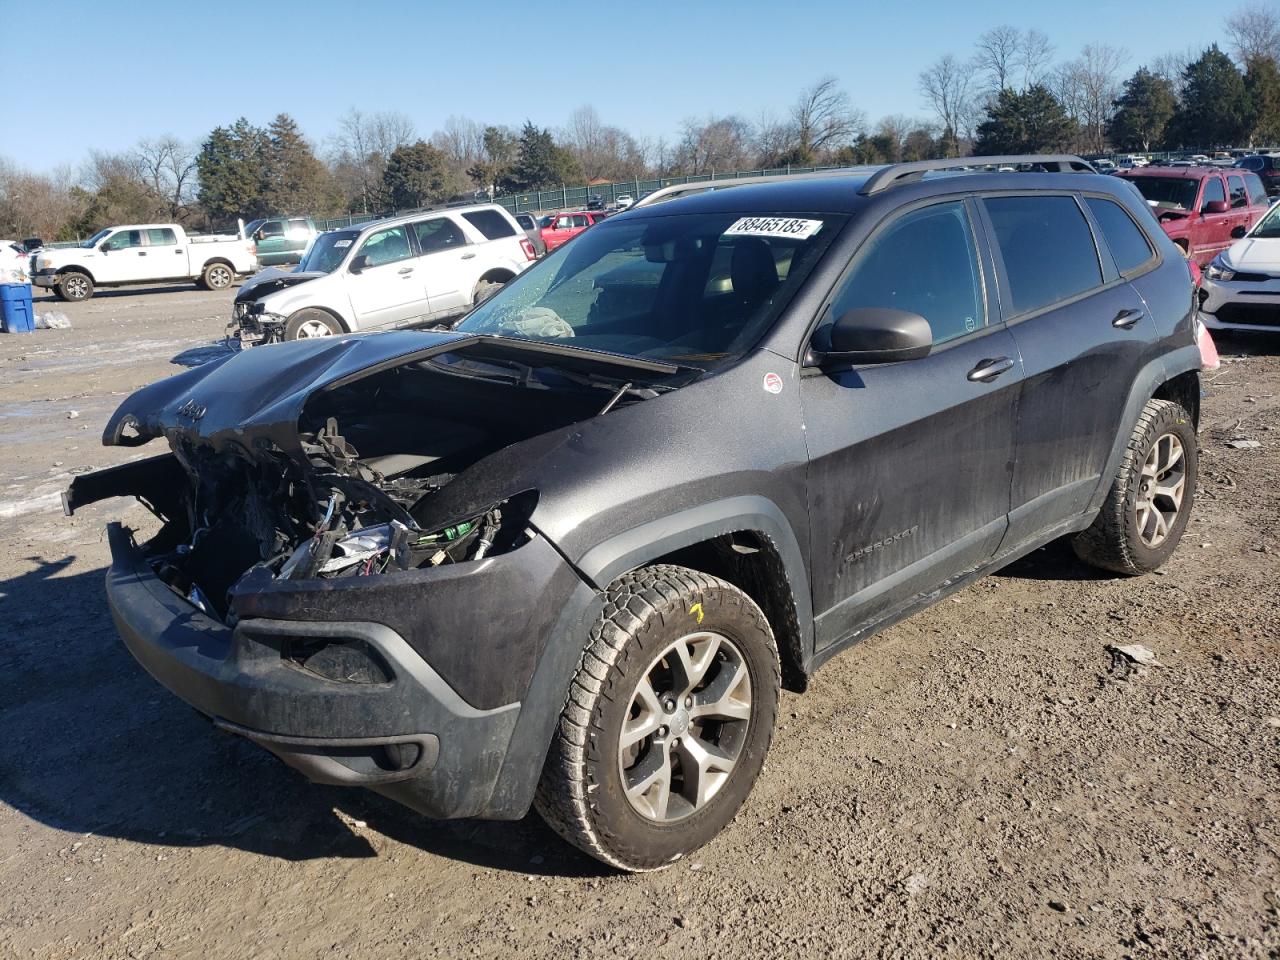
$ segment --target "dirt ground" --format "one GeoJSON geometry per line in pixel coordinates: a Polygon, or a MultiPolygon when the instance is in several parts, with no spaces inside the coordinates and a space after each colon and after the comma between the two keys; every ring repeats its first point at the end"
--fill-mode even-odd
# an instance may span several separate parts
{"type": "Polygon", "coordinates": [[[696,856],[656,875],[618,876],[562,845],[532,814],[520,823],[430,822],[371,794],[314,786],[247,742],[217,732],[150,679],[120,645],[104,603],[105,521],[144,522],[142,507],[117,500],[62,518],[57,495],[74,473],[142,455],[98,444],[105,418],[127,392],[216,353],[233,294],[169,288],[100,294],[85,304],[36,303],[68,314],[73,329],[0,336],[0,663],[0,721],[7,743],[0,757],[0,956],[48,958],[521,957],[1280,957],[1280,338],[1220,339],[1227,362],[1206,384],[1201,485],[1188,535],[1162,574],[1129,581],[1094,574],[1056,544],[836,658],[802,696],[784,695],[781,726],[761,780],[732,827],[696,856]],[[1113,664],[1107,644],[1144,643],[1161,665],[1134,672],[1113,664]],[[1236,436],[1260,440],[1258,449],[1229,449],[1236,436]]]}

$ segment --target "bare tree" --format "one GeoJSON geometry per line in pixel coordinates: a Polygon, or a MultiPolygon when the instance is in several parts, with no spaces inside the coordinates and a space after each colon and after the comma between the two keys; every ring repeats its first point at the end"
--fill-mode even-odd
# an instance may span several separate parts
{"type": "Polygon", "coordinates": [[[1153,74],[1166,80],[1172,85],[1176,95],[1180,101],[1185,82],[1185,73],[1187,66],[1198,58],[1200,54],[1194,47],[1189,47],[1181,51],[1169,52],[1158,56],[1151,61],[1149,69],[1153,74]]]}
{"type": "Polygon", "coordinates": [[[443,127],[432,134],[430,143],[444,155],[446,163],[446,172],[444,189],[447,194],[457,194],[469,188],[471,183],[468,173],[485,155],[484,134],[485,126],[469,118],[452,115],[447,118],[443,127]]]}
{"type": "Polygon", "coordinates": [[[919,74],[919,89],[932,107],[944,129],[943,136],[945,142],[943,148],[947,156],[959,156],[959,133],[968,124],[972,111],[972,89],[974,69],[973,63],[960,60],[952,54],[945,54],[919,74]]]}
{"type": "Polygon", "coordinates": [[[780,118],[773,111],[767,110],[762,112],[757,122],[757,147],[758,151],[756,162],[763,167],[773,167],[788,161],[797,143],[796,128],[789,118],[780,118]]]}
{"type": "Polygon", "coordinates": [[[680,142],[676,149],[675,164],[682,173],[693,175],[744,169],[754,154],[754,132],[750,123],[738,115],[700,120],[691,117],[683,122],[680,142]]]}
{"type": "Polygon", "coordinates": [[[1084,150],[1100,153],[1105,147],[1105,126],[1115,109],[1114,102],[1119,96],[1122,88],[1120,70],[1130,58],[1127,50],[1103,44],[1091,44],[1084,47],[1071,72],[1072,77],[1079,88],[1079,119],[1084,150]]]}
{"type": "Polygon", "coordinates": [[[38,236],[49,240],[75,238],[74,223],[85,213],[90,197],[81,189],[76,189],[76,177],[69,168],[58,168],[48,175],[33,174],[18,167],[4,157],[0,157],[0,235],[14,237],[38,236]]]}
{"type": "Polygon", "coordinates": [[[1024,91],[1033,85],[1043,82],[1051,64],[1055,48],[1047,35],[1037,29],[1028,29],[1023,36],[1016,64],[1022,72],[1022,87],[1024,91]]]}
{"type": "Polygon", "coordinates": [[[136,160],[156,196],[163,199],[167,207],[169,217],[174,220],[184,220],[194,196],[196,176],[196,153],[190,145],[171,135],[166,135],[156,139],[140,141],[133,153],[136,160]]]}
{"type": "Polygon", "coordinates": [[[790,112],[790,121],[794,129],[796,144],[801,154],[815,158],[819,152],[844,145],[860,131],[864,123],[864,115],[852,107],[848,94],[839,88],[835,77],[827,76],[802,92],[790,112]]]}
{"type": "Polygon", "coordinates": [[[1022,35],[1018,29],[1008,25],[1001,25],[987,31],[978,38],[974,60],[975,65],[982,74],[989,90],[996,94],[1014,85],[1013,75],[1022,51],[1022,35]]]}
{"type": "Polygon", "coordinates": [[[1244,66],[1259,57],[1269,57],[1280,65],[1280,9],[1273,4],[1256,2],[1239,9],[1226,21],[1226,29],[1238,61],[1244,66]]]}
{"type": "Polygon", "coordinates": [[[339,120],[339,130],[332,140],[331,157],[336,175],[348,195],[348,202],[366,211],[376,204],[387,161],[397,147],[409,145],[418,139],[414,125],[408,117],[398,112],[365,113],[353,107],[339,120]]]}

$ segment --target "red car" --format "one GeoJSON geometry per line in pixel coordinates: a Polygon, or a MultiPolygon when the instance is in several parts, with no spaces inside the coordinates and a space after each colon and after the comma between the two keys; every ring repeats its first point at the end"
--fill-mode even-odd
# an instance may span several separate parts
{"type": "Polygon", "coordinates": [[[1203,266],[1238,239],[1265,214],[1269,206],[1265,188],[1256,174],[1242,169],[1193,166],[1183,167],[1149,167],[1124,171],[1117,175],[1134,184],[1152,208],[1166,233],[1190,259],[1203,266]]]}
{"type": "Polygon", "coordinates": [[[605,219],[605,213],[598,211],[575,211],[554,216],[548,225],[542,228],[540,234],[548,252],[552,251],[596,223],[605,219]]]}

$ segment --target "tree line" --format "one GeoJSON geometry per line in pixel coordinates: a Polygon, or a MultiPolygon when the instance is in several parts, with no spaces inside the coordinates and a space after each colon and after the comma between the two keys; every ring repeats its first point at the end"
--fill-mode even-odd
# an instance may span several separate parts
{"type": "Polygon", "coordinates": [[[142,140],[125,152],[92,151],[82,168],[34,174],[0,158],[0,236],[81,237],[114,222],[178,221],[192,228],[222,227],[258,216],[376,214],[473,195],[518,193],[600,180],[622,181],[774,167],[893,162],[982,153],[1142,151],[1280,143],[1280,16],[1271,5],[1245,6],[1226,20],[1228,51],[1211,46],[1162,55],[1125,76],[1130,57],[1123,48],[1091,43],[1072,58],[1059,59],[1051,39],[1042,32],[1001,25],[981,35],[967,55],[945,53],[917,76],[925,116],[888,115],[871,124],[834,77],[824,77],[799,91],[789,108],[752,117],[732,112],[685,118],[674,137],[640,138],[620,126],[607,124],[590,104],[575,110],[563,127],[552,129],[528,120],[519,128],[454,116],[427,137],[421,135],[404,114],[350,109],[327,139],[313,143],[284,112],[260,128],[242,117],[192,144],[171,136],[142,140]]]}

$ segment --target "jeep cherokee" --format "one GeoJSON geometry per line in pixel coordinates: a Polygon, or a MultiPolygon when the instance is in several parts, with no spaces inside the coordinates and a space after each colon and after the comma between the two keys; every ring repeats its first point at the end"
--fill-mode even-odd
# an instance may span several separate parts
{"type": "Polygon", "coordinates": [[[1068,536],[1082,559],[1117,574],[1144,574],[1166,561],[1186,527],[1196,487],[1200,365],[1188,264],[1131,187],[1070,157],[995,157],[988,172],[941,160],[735,186],[668,201],[655,194],[534,265],[449,330],[346,336],[272,345],[177,375],[136,392],[108,421],[104,443],[134,445],[165,437],[171,452],[74,479],[65,508],[132,494],[159,516],[159,531],[144,542],[113,522],[107,600],[127,647],[156,679],[223,729],[250,738],[317,782],[367,786],[431,817],[520,818],[533,805],[570,843],[620,869],[658,869],[708,842],[734,817],[765,762],[783,686],[796,691],[833,654],[1054,539],[1068,536]]]}

